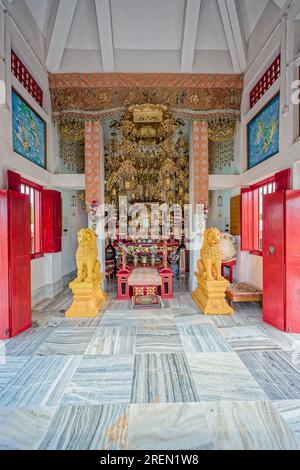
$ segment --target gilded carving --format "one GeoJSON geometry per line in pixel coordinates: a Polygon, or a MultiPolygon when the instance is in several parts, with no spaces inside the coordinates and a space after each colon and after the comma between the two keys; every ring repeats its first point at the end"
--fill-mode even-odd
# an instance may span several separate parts
{"type": "Polygon", "coordinates": [[[69,284],[73,294],[73,303],[66,313],[66,317],[76,318],[81,317],[95,317],[99,312],[105,301],[105,294],[102,289],[103,273],[100,272],[101,267],[98,258],[98,252],[96,240],[96,235],[94,231],[86,228],[81,228],[78,233],[78,248],[76,253],[77,273],[76,279],[69,284]]]}
{"type": "Polygon", "coordinates": [[[197,265],[199,274],[203,277],[208,281],[217,280],[217,281],[224,280],[221,274],[222,254],[220,246],[221,232],[216,228],[210,228],[205,231],[204,236],[204,241],[203,246],[200,251],[201,260],[200,258],[197,265]]]}
{"type": "Polygon", "coordinates": [[[77,272],[77,276],[76,281],[79,282],[89,281],[93,281],[100,272],[100,263],[97,258],[98,258],[98,251],[96,241],[96,235],[94,231],[86,228],[81,228],[78,233],[78,248],[76,254],[77,272]]]}
{"type": "Polygon", "coordinates": [[[227,280],[222,277],[221,272],[222,254],[220,246],[220,231],[215,228],[210,228],[205,231],[203,247],[200,251],[201,260],[200,258],[197,264],[198,270],[195,274],[198,286],[192,295],[193,298],[204,314],[210,314],[214,315],[221,314],[231,314],[233,311],[225,299],[225,293],[229,283],[227,280]]]}

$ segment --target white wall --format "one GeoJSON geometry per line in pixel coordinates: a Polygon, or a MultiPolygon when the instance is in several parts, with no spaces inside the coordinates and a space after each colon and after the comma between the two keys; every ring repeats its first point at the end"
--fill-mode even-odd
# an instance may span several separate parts
{"type": "Polygon", "coordinates": [[[62,276],[65,276],[75,271],[76,267],[75,253],[77,248],[77,233],[79,229],[88,226],[88,219],[86,211],[82,206],[79,196],[80,192],[76,191],[67,191],[62,191],[63,213],[63,217],[67,222],[67,232],[63,234],[62,241],[62,253],[61,260],[62,276]],[[71,201],[74,194],[77,200],[77,207],[71,207],[71,201]]]}
{"type": "MultiPolygon", "coordinates": [[[[29,27],[27,36],[21,34],[15,22],[10,18],[9,14],[4,14],[0,0],[0,80],[5,82],[6,90],[5,103],[0,104],[0,188],[6,189],[6,175],[8,169],[15,170],[24,177],[45,187],[61,189],[65,187],[70,191],[63,191],[62,195],[64,202],[64,210],[70,221],[70,228],[68,236],[63,239],[63,253],[47,254],[40,258],[31,261],[31,279],[32,301],[33,305],[47,297],[55,295],[62,290],[67,275],[75,269],[75,239],[78,227],[87,225],[87,216],[81,208],[77,207],[75,217],[71,216],[70,210],[71,191],[72,187],[78,189],[82,187],[82,176],[76,175],[54,175],[53,173],[57,166],[58,154],[58,144],[57,133],[51,121],[51,106],[47,72],[43,64],[44,50],[40,32],[36,24],[29,20],[29,27]],[[13,86],[21,95],[47,123],[47,169],[45,170],[32,163],[14,152],[12,148],[11,89],[13,86]],[[44,96],[42,109],[11,73],[10,69],[11,59],[11,47],[17,53],[43,90],[44,96]]],[[[23,18],[17,18],[16,22],[21,21],[23,18]]]]}
{"type": "Polygon", "coordinates": [[[207,227],[215,227],[223,232],[226,228],[226,224],[230,225],[230,206],[231,190],[217,190],[213,191],[210,191],[210,195],[209,213],[207,221],[207,227]],[[219,195],[222,196],[223,206],[219,208],[217,205],[219,195]]]}
{"type": "MultiPolygon", "coordinates": [[[[299,107],[292,103],[291,98],[293,90],[292,85],[293,80],[298,79],[299,61],[295,60],[299,51],[298,38],[300,33],[297,29],[298,23],[293,20],[300,8],[300,2],[295,1],[285,15],[275,5],[269,4],[253,33],[249,43],[249,59],[245,76],[245,85],[243,94],[241,114],[241,139],[240,144],[241,166],[241,186],[248,186],[273,174],[285,168],[293,168],[293,189],[300,187],[300,179],[297,175],[300,169],[300,141],[296,139],[299,135],[299,107]],[[247,124],[251,119],[279,90],[281,98],[280,105],[281,112],[280,121],[280,150],[278,154],[250,170],[247,170],[247,140],[246,136],[247,124]],[[249,92],[279,53],[281,51],[281,74],[280,78],[250,111],[249,107],[249,92]]],[[[235,273],[238,279],[250,282],[261,288],[263,283],[262,257],[243,252],[239,254],[235,273]]],[[[233,194],[240,192],[237,187],[233,194]]]]}

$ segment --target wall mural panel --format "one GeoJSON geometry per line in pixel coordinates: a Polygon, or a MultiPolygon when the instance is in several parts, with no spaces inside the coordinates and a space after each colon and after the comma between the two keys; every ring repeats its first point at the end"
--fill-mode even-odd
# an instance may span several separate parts
{"type": "Polygon", "coordinates": [[[13,147],[14,152],[15,152],[39,166],[46,169],[46,123],[26,102],[15,90],[12,90],[12,125],[13,147]]]}
{"type": "Polygon", "coordinates": [[[271,157],[279,152],[279,129],[280,107],[280,95],[278,94],[265,105],[247,125],[248,145],[248,169],[252,168],[271,157]]]}

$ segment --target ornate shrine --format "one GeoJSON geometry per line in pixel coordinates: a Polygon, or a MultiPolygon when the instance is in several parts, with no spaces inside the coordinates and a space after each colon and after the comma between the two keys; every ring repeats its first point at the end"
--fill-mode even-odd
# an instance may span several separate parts
{"type": "Polygon", "coordinates": [[[119,196],[126,196],[129,202],[140,202],[166,203],[170,205],[176,202],[181,206],[189,201],[189,153],[188,144],[183,135],[184,122],[173,117],[166,105],[145,104],[129,106],[122,120],[113,121],[111,126],[113,130],[110,140],[106,146],[105,161],[105,198],[107,203],[118,205],[119,196]]]}

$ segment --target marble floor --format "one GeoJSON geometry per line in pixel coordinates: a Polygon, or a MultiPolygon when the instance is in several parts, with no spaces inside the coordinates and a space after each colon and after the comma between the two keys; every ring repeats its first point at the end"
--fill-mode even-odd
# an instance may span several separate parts
{"type": "Polygon", "coordinates": [[[129,303],[116,301],[113,287],[109,292],[104,312],[95,319],[66,319],[64,314],[71,301],[70,292],[66,291],[55,299],[45,301],[33,310],[33,327],[16,337],[0,343],[0,449],[97,449],[140,450],[256,449],[300,449],[300,366],[299,355],[300,335],[283,333],[263,323],[261,310],[256,303],[236,304],[234,316],[204,316],[193,302],[184,282],[177,282],[175,299],[167,301],[164,309],[142,310],[130,310],[129,303]]]}

